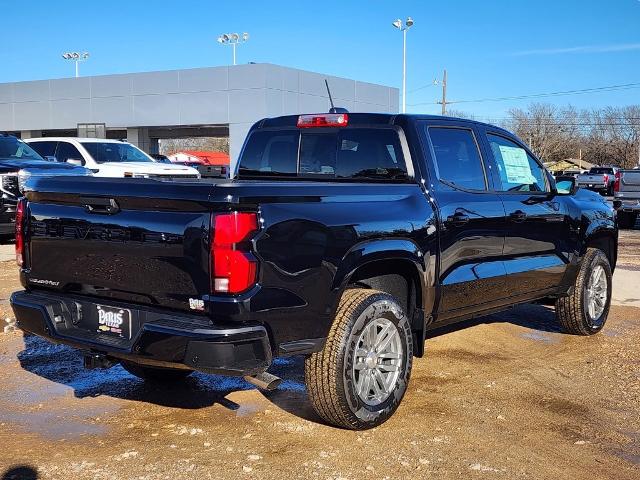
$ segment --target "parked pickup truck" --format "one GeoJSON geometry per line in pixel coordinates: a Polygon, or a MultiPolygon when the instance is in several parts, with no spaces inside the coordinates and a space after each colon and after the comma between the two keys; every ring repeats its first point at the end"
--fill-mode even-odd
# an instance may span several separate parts
{"type": "Polygon", "coordinates": [[[617,167],[592,167],[587,174],[578,175],[576,180],[579,187],[601,192],[603,194],[611,196],[614,192],[614,187],[615,179],[619,170],[617,167]]]}
{"type": "Polygon", "coordinates": [[[628,170],[620,170],[616,179],[614,197],[614,204],[617,208],[618,227],[627,229],[635,226],[640,210],[640,169],[630,169],[628,170]]]}
{"type": "Polygon", "coordinates": [[[572,180],[557,183],[519,139],[498,127],[466,120],[436,116],[344,113],[329,113],[262,119],[251,128],[241,152],[235,179],[212,182],[167,183],[151,179],[41,179],[31,182],[25,199],[19,203],[17,252],[23,289],[10,297],[19,328],[84,350],[87,367],[107,367],[119,362],[133,374],[149,380],[174,381],[196,371],[242,376],[258,386],[271,387],[278,381],[265,372],[277,356],[304,355],[308,396],[318,414],[329,423],[354,430],[378,426],[393,414],[407,389],[414,357],[423,357],[426,331],[526,302],[555,300],[558,322],[569,334],[590,335],[602,330],[609,312],[612,272],[616,263],[618,234],[612,209],[597,193],[575,189],[572,180]]]}
{"type": "Polygon", "coordinates": [[[18,198],[21,197],[26,179],[33,176],[52,175],[65,175],[86,176],[92,174],[90,170],[80,167],[48,161],[43,158],[23,141],[11,135],[0,133],[0,240],[6,237],[15,235],[15,215],[18,198]]]}
{"type": "Polygon", "coordinates": [[[161,180],[174,180],[200,177],[197,170],[187,166],[160,163],[132,144],[118,140],[94,138],[46,137],[29,139],[26,142],[43,157],[59,162],[80,165],[92,170],[95,176],[120,178],[124,177],[143,178],[155,178],[161,180]]]}

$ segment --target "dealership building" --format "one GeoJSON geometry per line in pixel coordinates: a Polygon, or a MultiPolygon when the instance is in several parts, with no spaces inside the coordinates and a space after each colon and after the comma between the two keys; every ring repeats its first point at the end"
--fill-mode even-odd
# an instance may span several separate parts
{"type": "Polygon", "coordinates": [[[399,95],[396,88],[269,64],[248,64],[231,66],[17,82],[0,84],[0,131],[13,133],[23,138],[47,136],[102,136],[109,138],[125,139],[150,153],[158,153],[158,139],[229,136],[231,160],[235,161],[250,125],[261,118],[290,114],[326,112],[330,106],[324,79],[329,83],[334,103],[351,111],[382,112],[397,112],[399,95]]]}

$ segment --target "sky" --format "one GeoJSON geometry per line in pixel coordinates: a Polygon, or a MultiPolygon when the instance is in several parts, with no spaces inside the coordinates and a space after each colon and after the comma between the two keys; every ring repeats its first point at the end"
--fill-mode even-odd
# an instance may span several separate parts
{"type": "Polygon", "coordinates": [[[629,87],[545,98],[454,103],[449,108],[487,119],[501,119],[510,108],[523,108],[535,101],[586,108],[640,104],[640,0],[445,0],[385,1],[379,0],[267,1],[159,0],[150,1],[0,0],[3,24],[0,30],[0,82],[68,77],[74,75],[73,64],[60,58],[64,51],[89,51],[91,58],[80,66],[81,75],[91,75],[227,65],[231,63],[231,48],[215,42],[220,33],[249,32],[250,41],[238,47],[238,63],[265,62],[398,87],[402,84],[402,34],[390,24],[395,19],[411,16],[415,23],[407,33],[407,112],[438,113],[441,89],[432,82],[448,70],[448,101],[466,101],[599,88],[620,85],[629,87]]]}

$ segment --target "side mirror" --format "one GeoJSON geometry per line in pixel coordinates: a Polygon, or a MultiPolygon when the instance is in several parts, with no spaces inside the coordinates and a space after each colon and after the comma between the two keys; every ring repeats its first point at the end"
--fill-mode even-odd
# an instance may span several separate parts
{"type": "Polygon", "coordinates": [[[70,158],[66,160],[66,163],[77,166],[84,166],[85,161],[78,159],[74,159],[70,158]]]}
{"type": "Polygon", "coordinates": [[[575,177],[564,176],[556,178],[556,190],[558,195],[574,195],[577,190],[577,186],[575,177]]]}

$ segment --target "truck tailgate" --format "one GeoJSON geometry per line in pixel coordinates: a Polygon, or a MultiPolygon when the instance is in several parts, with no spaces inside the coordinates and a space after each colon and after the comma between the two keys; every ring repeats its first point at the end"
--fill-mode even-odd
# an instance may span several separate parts
{"type": "Polygon", "coordinates": [[[206,204],[211,185],[194,183],[189,190],[189,199],[180,199],[180,183],[167,183],[151,180],[120,180],[91,178],[77,181],[38,180],[37,191],[28,192],[30,222],[28,228],[27,267],[24,274],[27,286],[53,289],[76,293],[185,310],[189,310],[189,298],[200,297],[210,292],[208,233],[210,221],[210,210],[206,204]],[[109,195],[95,194],[91,192],[113,192],[109,195]]]}
{"type": "Polygon", "coordinates": [[[632,192],[636,192],[640,195],[640,170],[627,170],[620,173],[620,191],[625,193],[632,192]]]}

